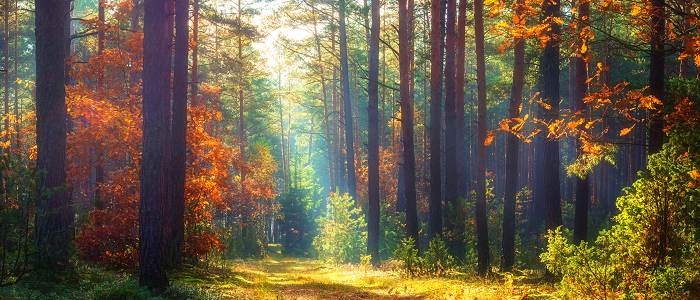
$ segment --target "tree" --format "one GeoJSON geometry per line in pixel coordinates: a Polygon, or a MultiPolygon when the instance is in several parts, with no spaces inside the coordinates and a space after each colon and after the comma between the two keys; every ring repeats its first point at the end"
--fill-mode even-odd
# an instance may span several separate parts
{"type": "Polygon", "coordinates": [[[357,188],[354,161],[353,129],[352,110],[350,96],[350,87],[348,59],[348,52],[346,28],[346,15],[347,5],[345,1],[341,0],[339,3],[339,19],[340,41],[340,55],[342,86],[342,93],[344,104],[345,138],[346,142],[347,190],[350,196],[355,200],[357,199],[357,188]]]}
{"type": "Polygon", "coordinates": [[[176,4],[175,27],[176,32],[175,41],[175,51],[173,61],[174,66],[173,71],[172,140],[172,182],[171,233],[172,245],[169,256],[171,266],[176,267],[182,265],[182,252],[185,233],[184,234],[185,194],[186,160],[187,141],[186,137],[187,129],[187,109],[188,65],[189,29],[188,25],[189,1],[178,0],[176,4]]]}
{"type": "Polygon", "coordinates": [[[413,96],[411,87],[413,78],[411,72],[413,57],[412,43],[413,29],[411,21],[414,11],[413,4],[413,0],[399,0],[399,41],[400,89],[401,125],[401,130],[403,142],[403,152],[406,216],[406,236],[418,241],[419,226],[417,213],[416,200],[416,184],[413,127],[413,96]]]}
{"type": "MultiPolygon", "coordinates": [[[[518,166],[520,147],[520,140],[516,134],[509,133],[507,138],[506,153],[506,176],[504,200],[503,213],[503,226],[502,249],[503,254],[501,264],[501,271],[508,271],[513,265],[515,261],[515,239],[516,227],[515,229],[518,177],[518,166]]],[[[520,117],[520,111],[522,103],[522,97],[524,81],[525,40],[522,35],[517,35],[514,39],[514,55],[513,78],[509,109],[509,118],[513,120],[520,117]]],[[[515,13],[519,22],[514,26],[518,26],[524,17],[524,0],[517,0],[515,13]]]]}
{"type": "MultiPolygon", "coordinates": [[[[559,59],[560,27],[556,19],[560,14],[560,3],[552,0],[545,0],[542,5],[543,15],[543,23],[549,26],[547,33],[548,38],[540,60],[540,77],[542,89],[541,96],[543,107],[539,108],[543,115],[542,120],[547,126],[558,120],[559,116],[560,89],[559,84],[559,59]]],[[[545,230],[553,230],[562,224],[559,169],[559,140],[555,137],[545,137],[543,144],[543,192],[545,216],[545,230]]]]}
{"type": "Polygon", "coordinates": [[[379,45],[380,23],[380,7],[379,0],[371,0],[371,15],[372,23],[370,38],[369,61],[368,88],[368,218],[367,253],[371,256],[372,264],[377,264],[379,260],[380,205],[379,146],[378,101],[379,95],[379,91],[378,87],[379,83],[379,45]]]}
{"type": "MultiPolygon", "coordinates": [[[[442,212],[441,167],[441,135],[442,103],[443,63],[442,59],[444,51],[443,38],[445,34],[445,20],[444,22],[446,0],[432,0],[430,5],[431,13],[431,33],[430,56],[431,64],[430,87],[431,92],[430,101],[430,174],[430,220],[432,220],[430,230],[442,231],[442,223],[441,216],[442,212]]],[[[431,232],[429,236],[434,236],[436,232],[431,232]]]]}
{"type": "MultiPolygon", "coordinates": [[[[64,44],[64,19],[67,15],[69,2],[64,0],[37,0],[35,4],[36,64],[36,122],[37,160],[36,167],[39,172],[37,187],[39,198],[37,202],[35,245],[38,251],[37,262],[39,267],[52,271],[61,271],[68,268],[69,250],[69,234],[73,218],[70,195],[66,185],[66,161],[67,117],[64,78],[65,59],[64,44]]],[[[55,276],[56,272],[46,272],[55,276]]]]}
{"type": "Polygon", "coordinates": [[[165,110],[170,88],[163,78],[163,74],[168,74],[169,46],[170,39],[167,32],[166,13],[166,6],[167,0],[150,0],[145,2],[144,29],[143,84],[143,140],[141,194],[139,214],[139,277],[140,285],[155,289],[164,289],[168,284],[168,279],[165,267],[163,243],[165,234],[161,219],[168,204],[166,200],[168,196],[165,184],[165,163],[163,152],[165,138],[167,137],[165,122],[170,114],[169,110],[165,110]]]}
{"type": "MultiPolygon", "coordinates": [[[[589,178],[588,174],[583,174],[583,177],[577,175],[575,189],[576,193],[575,200],[574,240],[575,244],[579,244],[584,241],[587,241],[588,213],[589,191],[589,178]]],[[[575,95],[576,114],[583,118],[587,113],[587,105],[584,100],[588,92],[588,62],[590,59],[590,53],[583,47],[579,47],[576,59],[575,88],[575,95]]],[[[590,3],[586,0],[579,0],[578,9],[578,26],[581,26],[582,36],[587,36],[588,30],[590,3]]],[[[584,147],[582,139],[576,139],[576,153],[579,157],[584,154],[584,147]]],[[[585,130],[585,121],[578,126],[578,130],[582,132],[585,130]]],[[[585,37],[582,42],[586,43],[585,37]]]]}
{"type": "Polygon", "coordinates": [[[475,0],[474,5],[475,40],[477,67],[477,94],[478,109],[477,158],[477,183],[475,213],[476,217],[477,235],[478,261],[478,272],[480,276],[485,276],[487,271],[489,260],[489,245],[486,209],[486,144],[487,119],[486,112],[486,88],[485,67],[484,44],[483,11],[483,0],[475,0]]]}
{"type": "MultiPolygon", "coordinates": [[[[649,93],[659,101],[664,104],[664,75],[665,77],[664,49],[665,45],[663,41],[665,34],[665,0],[652,0],[650,9],[651,19],[650,55],[649,80],[649,93]]],[[[658,110],[650,112],[650,119],[648,153],[653,154],[661,151],[665,135],[663,130],[664,124],[662,113],[658,110]]]]}

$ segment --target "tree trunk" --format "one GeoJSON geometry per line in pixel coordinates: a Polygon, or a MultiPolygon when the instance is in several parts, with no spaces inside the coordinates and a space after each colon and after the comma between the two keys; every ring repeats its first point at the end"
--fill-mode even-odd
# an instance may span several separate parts
{"type": "Polygon", "coordinates": [[[169,259],[172,267],[179,267],[182,263],[182,255],[184,239],[185,186],[186,172],[186,150],[187,146],[186,135],[187,131],[188,61],[189,33],[188,23],[189,13],[189,1],[176,1],[175,28],[176,32],[175,41],[173,85],[172,130],[172,180],[171,235],[172,245],[169,259]]]}
{"type": "Polygon", "coordinates": [[[37,170],[41,171],[38,177],[37,185],[38,195],[44,195],[37,200],[35,248],[38,252],[36,258],[38,267],[47,271],[47,276],[57,277],[56,271],[62,271],[69,267],[69,232],[73,218],[69,193],[66,187],[66,154],[67,114],[64,79],[65,55],[64,44],[65,38],[64,19],[68,14],[68,1],[38,0],[35,3],[36,65],[36,114],[37,170]]]}
{"type": "MultiPolygon", "coordinates": [[[[665,102],[664,95],[664,78],[665,74],[664,63],[664,44],[663,40],[665,36],[665,19],[663,15],[665,14],[665,0],[651,0],[652,7],[650,11],[651,17],[652,35],[650,41],[651,51],[650,66],[649,89],[650,95],[663,103],[665,102]]],[[[664,125],[663,116],[659,111],[649,111],[650,120],[648,152],[650,155],[661,151],[664,140],[665,134],[663,130],[664,125]]],[[[656,109],[661,109],[661,106],[656,109]]]]}
{"type": "MultiPolygon", "coordinates": [[[[541,69],[542,91],[541,95],[542,101],[550,106],[548,110],[545,106],[543,120],[546,124],[550,124],[558,120],[559,116],[560,89],[559,50],[559,42],[560,28],[558,24],[550,19],[559,17],[560,13],[560,3],[553,0],[546,0],[543,4],[544,17],[551,28],[549,32],[550,40],[546,43],[540,63],[541,69]]],[[[545,137],[542,145],[543,157],[543,196],[545,212],[545,230],[554,230],[562,224],[561,201],[560,197],[559,156],[559,143],[558,139],[545,137]]]]}
{"type": "MultiPolygon", "coordinates": [[[[576,183],[574,233],[574,242],[576,246],[583,241],[587,241],[588,212],[589,192],[589,174],[586,174],[583,178],[576,176],[576,183]]],[[[590,56],[590,52],[579,49],[579,54],[576,60],[576,83],[575,94],[576,114],[583,118],[587,115],[587,104],[583,101],[588,92],[588,66],[587,61],[590,56]]],[[[578,19],[580,26],[584,32],[588,31],[590,4],[587,0],[579,0],[578,7],[578,19]]],[[[576,152],[577,156],[582,156],[584,151],[582,140],[576,139],[576,152]]],[[[578,126],[578,130],[582,132],[585,130],[585,122],[578,126]]]]}
{"type": "Polygon", "coordinates": [[[485,65],[484,44],[483,9],[483,0],[475,0],[474,5],[475,41],[477,68],[478,133],[477,134],[477,173],[476,204],[475,208],[477,232],[478,264],[478,272],[480,276],[485,276],[488,268],[489,258],[489,246],[486,209],[486,183],[485,179],[486,171],[486,153],[485,144],[487,128],[486,93],[485,65]]]}
{"type": "MultiPolygon", "coordinates": [[[[506,154],[506,171],[503,219],[502,255],[501,270],[505,272],[511,270],[515,261],[516,208],[517,199],[518,179],[519,175],[518,168],[520,149],[520,139],[515,135],[509,133],[507,137],[506,154]]],[[[509,109],[509,119],[520,118],[520,109],[522,102],[522,97],[524,78],[525,40],[520,37],[514,39],[514,56],[513,79],[509,109]]],[[[524,0],[518,0],[516,7],[516,15],[519,20],[524,17],[524,0]]]]}
{"type": "Polygon", "coordinates": [[[379,94],[378,85],[379,46],[380,20],[380,7],[379,0],[371,0],[371,17],[372,21],[370,39],[369,61],[368,84],[368,224],[367,252],[371,257],[371,261],[375,266],[379,261],[380,208],[379,144],[378,103],[379,94]]]}
{"type": "Polygon", "coordinates": [[[170,38],[167,31],[166,16],[166,0],[153,0],[145,2],[144,29],[143,87],[143,138],[141,196],[139,215],[139,273],[140,285],[155,289],[163,289],[169,285],[164,260],[165,256],[163,244],[165,234],[162,217],[168,203],[164,181],[166,177],[164,166],[166,162],[163,152],[166,130],[164,125],[165,115],[170,113],[165,109],[170,91],[163,76],[168,73],[169,47],[170,38]]]}
{"type": "Polygon", "coordinates": [[[342,90],[344,105],[345,117],[344,115],[345,127],[346,153],[347,179],[347,186],[348,194],[357,202],[357,188],[355,174],[354,147],[353,124],[352,115],[353,115],[350,96],[350,87],[347,46],[347,40],[345,18],[345,13],[347,8],[345,0],[339,1],[339,19],[340,41],[340,58],[341,62],[342,90]]]}
{"type": "Polygon", "coordinates": [[[430,104],[430,192],[429,205],[431,236],[442,230],[442,194],[441,153],[442,101],[443,63],[442,59],[444,52],[444,47],[443,42],[445,34],[445,11],[447,2],[444,0],[431,0],[430,7],[431,11],[430,56],[431,63],[430,86],[431,91],[430,104]],[[433,228],[437,231],[432,233],[433,228]]]}
{"type": "Polygon", "coordinates": [[[457,231],[457,227],[465,220],[460,220],[457,213],[459,205],[458,198],[459,195],[458,190],[461,183],[457,164],[456,153],[457,138],[456,133],[457,129],[456,94],[456,40],[457,36],[456,29],[457,0],[447,0],[446,24],[449,24],[446,28],[445,63],[445,98],[444,109],[445,113],[444,166],[445,175],[444,179],[445,189],[445,202],[448,208],[447,210],[448,214],[445,221],[445,228],[449,235],[454,238],[448,240],[448,245],[451,255],[461,261],[461,255],[464,251],[461,241],[461,236],[457,231]]]}
{"type": "Polygon", "coordinates": [[[411,42],[413,29],[409,22],[413,15],[413,0],[399,0],[399,40],[400,92],[401,122],[403,149],[406,215],[406,236],[414,239],[417,248],[419,242],[418,235],[419,229],[416,201],[414,142],[413,131],[413,98],[410,87],[412,82],[411,63],[413,59],[411,48],[411,42]]]}
{"type": "Polygon", "coordinates": [[[199,29],[198,23],[199,19],[199,0],[193,0],[193,7],[192,11],[193,15],[193,22],[192,39],[195,46],[193,47],[192,52],[192,63],[190,95],[191,101],[192,106],[201,105],[198,96],[198,65],[198,52],[199,47],[198,43],[199,29]]]}

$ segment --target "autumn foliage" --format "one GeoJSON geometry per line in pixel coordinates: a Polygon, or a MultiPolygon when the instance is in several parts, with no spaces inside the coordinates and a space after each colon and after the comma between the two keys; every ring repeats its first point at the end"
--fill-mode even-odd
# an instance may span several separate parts
{"type": "MultiPolygon", "coordinates": [[[[140,183],[139,178],[142,136],[140,80],[131,81],[129,76],[141,70],[142,56],[142,34],[133,32],[121,37],[117,25],[101,24],[93,20],[84,21],[86,26],[106,26],[110,44],[102,53],[93,57],[85,64],[72,63],[74,84],[67,88],[69,110],[72,123],[68,153],[70,185],[74,187],[74,196],[80,199],[80,205],[89,210],[89,220],[80,225],[75,243],[82,258],[121,268],[135,267],[138,261],[138,217],[140,183]],[[97,172],[104,172],[103,182],[96,182],[97,172]],[[97,79],[100,75],[104,79],[98,84],[97,79]]],[[[220,238],[220,230],[214,226],[214,219],[227,211],[263,198],[275,197],[274,181],[269,178],[277,169],[269,154],[250,164],[244,164],[236,145],[226,145],[218,134],[217,126],[222,114],[217,110],[221,91],[218,87],[202,84],[198,98],[206,105],[189,106],[188,111],[186,177],[185,237],[183,253],[185,258],[194,258],[212,252],[219,252],[225,248],[220,238]],[[240,185],[231,174],[252,173],[246,180],[245,194],[240,193],[240,185]],[[258,166],[264,166],[266,170],[259,170],[258,166]]],[[[116,22],[130,10],[130,0],[114,4],[116,22]]]]}

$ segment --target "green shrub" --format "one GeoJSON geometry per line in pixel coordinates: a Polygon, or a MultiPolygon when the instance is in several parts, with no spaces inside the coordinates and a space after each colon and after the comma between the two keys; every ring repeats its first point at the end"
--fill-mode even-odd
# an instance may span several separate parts
{"type": "Polygon", "coordinates": [[[131,300],[150,299],[150,293],[146,288],[139,286],[138,280],[123,276],[115,276],[114,280],[110,280],[97,284],[86,292],[85,298],[89,299],[116,300],[131,300]]]}
{"type": "Polygon", "coordinates": [[[313,245],[319,258],[327,262],[336,264],[343,263],[359,263],[361,257],[366,251],[366,242],[367,236],[365,219],[359,208],[351,208],[354,206],[354,200],[346,194],[342,195],[334,195],[329,198],[329,204],[330,212],[328,217],[322,217],[318,219],[319,228],[320,234],[314,238],[313,245]]]}
{"type": "Polygon", "coordinates": [[[395,250],[394,254],[394,258],[400,261],[399,267],[402,272],[402,275],[409,277],[417,276],[421,274],[423,266],[423,259],[418,256],[418,250],[413,239],[414,238],[409,237],[402,240],[401,245],[395,250]]]}
{"type": "Polygon", "coordinates": [[[620,213],[615,218],[616,224],[608,231],[602,231],[592,248],[585,243],[578,246],[571,245],[562,238],[560,231],[550,234],[548,251],[541,256],[548,269],[563,276],[563,283],[579,294],[594,298],[602,298],[613,293],[625,294],[635,298],[660,299],[679,299],[688,294],[682,286],[700,280],[700,220],[700,188],[700,152],[700,136],[687,133],[671,132],[671,142],[665,144],[662,151],[649,157],[647,172],[641,172],[641,178],[634,183],[633,187],[625,190],[626,194],[616,200],[620,213]]]}
{"type": "Polygon", "coordinates": [[[443,240],[439,236],[434,238],[430,241],[428,253],[426,253],[424,264],[425,262],[425,271],[427,275],[432,276],[438,276],[438,277],[442,275],[453,266],[454,260],[452,256],[448,252],[446,248],[443,240]]]}

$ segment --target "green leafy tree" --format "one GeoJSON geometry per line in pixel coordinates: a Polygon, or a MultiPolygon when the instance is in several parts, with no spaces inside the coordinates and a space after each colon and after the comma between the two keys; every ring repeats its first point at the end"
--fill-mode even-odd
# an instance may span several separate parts
{"type": "Polygon", "coordinates": [[[359,263],[361,256],[366,252],[366,235],[367,235],[365,218],[359,208],[355,208],[355,201],[347,194],[341,195],[333,194],[329,199],[329,215],[318,219],[320,234],[314,239],[313,244],[317,251],[320,259],[332,263],[359,263]]]}

